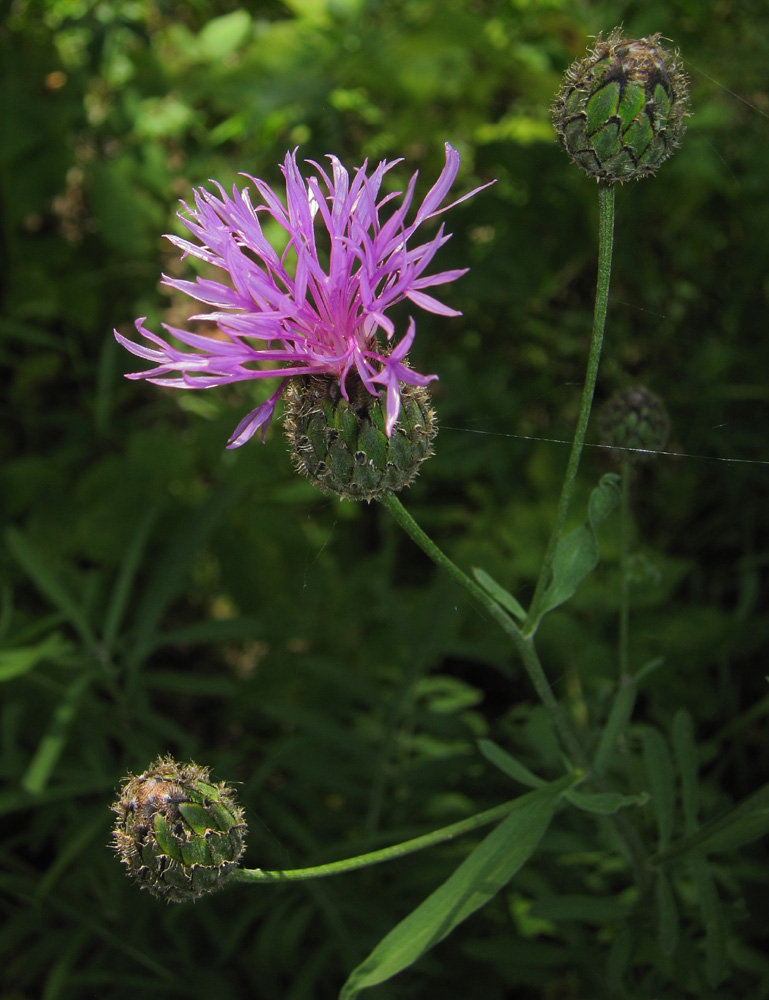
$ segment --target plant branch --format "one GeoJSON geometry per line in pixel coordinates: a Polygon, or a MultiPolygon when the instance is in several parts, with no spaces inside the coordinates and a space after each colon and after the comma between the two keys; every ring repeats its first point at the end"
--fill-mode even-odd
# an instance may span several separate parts
{"type": "Polygon", "coordinates": [[[592,334],[586,374],[577,425],[557,509],[556,518],[543,560],[529,612],[523,627],[524,636],[531,636],[536,629],[546,591],[552,576],[552,568],[556,551],[562,535],[573,492],[590,416],[601,355],[608,304],[613,246],[615,203],[614,184],[601,182],[598,187],[599,205],[599,225],[598,270],[592,334]]]}
{"type": "Polygon", "coordinates": [[[557,701],[543,669],[531,638],[525,637],[516,623],[498,603],[456,565],[429,537],[419,526],[393,493],[385,493],[378,499],[417,545],[442,569],[474,598],[508,635],[520,657],[531,682],[562,740],[564,747],[575,765],[586,770],[590,767],[589,762],[576,733],[557,701]]]}
{"type": "Polygon", "coordinates": [[[424,835],[375,851],[350,858],[313,867],[271,871],[256,869],[234,869],[228,877],[229,881],[254,883],[299,881],[340,874],[386,861],[390,861],[444,842],[504,818],[519,800],[511,800],[500,805],[424,835]]]}

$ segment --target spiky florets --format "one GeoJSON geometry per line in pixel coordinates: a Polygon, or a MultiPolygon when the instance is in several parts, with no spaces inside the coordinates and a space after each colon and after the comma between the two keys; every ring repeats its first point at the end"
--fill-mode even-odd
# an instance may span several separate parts
{"type": "Polygon", "coordinates": [[[368,392],[360,380],[347,376],[348,400],[342,396],[338,379],[331,376],[310,376],[291,380],[286,391],[285,429],[295,467],[324,492],[348,499],[369,501],[387,492],[396,492],[409,485],[417,475],[422,462],[433,454],[432,442],[437,432],[437,422],[426,387],[406,385],[401,388],[401,405],[398,418],[389,437],[386,433],[386,411],[381,398],[368,392]]]}
{"type": "Polygon", "coordinates": [[[688,78],[681,67],[678,53],[664,48],[659,33],[638,40],[625,37],[621,28],[615,28],[606,39],[598,36],[594,46],[583,59],[575,61],[565,73],[563,85],[552,108],[554,126],[560,142],[576,164],[596,179],[611,183],[652,176],[660,165],[679,147],[689,112],[688,78]]]}
{"type": "Polygon", "coordinates": [[[131,876],[152,894],[171,902],[186,902],[215,891],[223,885],[229,872],[237,866],[244,850],[245,825],[242,810],[236,803],[233,790],[224,783],[214,783],[209,780],[209,770],[192,763],[181,765],[168,756],[157,760],[139,776],[128,775],[122,786],[120,797],[112,807],[118,818],[113,833],[113,846],[131,876]]]}

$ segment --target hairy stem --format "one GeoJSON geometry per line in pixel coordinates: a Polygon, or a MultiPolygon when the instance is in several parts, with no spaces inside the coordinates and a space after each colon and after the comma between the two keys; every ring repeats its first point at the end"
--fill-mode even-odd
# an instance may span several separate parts
{"type": "Polygon", "coordinates": [[[578,420],[557,509],[556,518],[543,560],[529,612],[522,632],[527,637],[533,634],[537,627],[546,590],[552,575],[552,568],[557,547],[562,535],[573,492],[590,416],[599,366],[607,312],[613,247],[615,197],[613,184],[600,182],[598,187],[599,203],[599,226],[598,269],[592,336],[578,420]]]}

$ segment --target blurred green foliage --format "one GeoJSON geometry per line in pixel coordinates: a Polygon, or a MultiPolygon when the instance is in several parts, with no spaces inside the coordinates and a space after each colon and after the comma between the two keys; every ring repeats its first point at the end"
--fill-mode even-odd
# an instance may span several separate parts
{"type": "MultiPolygon", "coordinates": [[[[554,145],[547,111],[563,71],[596,32],[622,22],[631,35],[660,31],[680,47],[691,76],[694,112],[682,149],[654,180],[619,190],[615,273],[599,395],[642,381],[665,399],[674,423],[672,453],[640,471],[633,485],[637,582],[633,590],[632,669],[664,659],[640,681],[635,713],[609,766],[624,790],[649,791],[645,759],[669,759],[674,803],[699,769],[700,816],[717,816],[758,787],[769,763],[767,732],[767,403],[769,8],[764,0],[616,0],[264,0],[11,0],[0,21],[0,365],[2,369],[0,507],[7,530],[0,554],[0,913],[0,998],[158,997],[317,1000],[336,996],[348,971],[467,854],[467,841],[324,883],[232,890],[192,907],[163,907],[128,883],[106,845],[117,781],[165,751],[212,767],[216,779],[239,781],[250,827],[248,863],[265,868],[320,863],[414,835],[510,797],[509,783],[481,757],[476,740],[491,735],[537,773],[560,774],[559,749],[503,637],[405,540],[377,506],[337,504],[294,476],[279,431],[234,453],[223,450],[228,434],[253,402],[250,387],[187,394],[122,380],[134,363],[110,336],[139,317],[180,321],[184,304],[158,292],[160,272],[183,273],[162,233],[177,230],[177,201],[210,177],[231,185],[242,171],[276,183],[286,148],[314,158],[406,158],[393,185],[419,166],[423,192],[440,168],[447,139],[463,154],[458,190],[495,178],[496,185],[452,212],[441,268],[472,266],[449,294],[462,319],[420,315],[414,367],[437,372],[438,451],[404,502],[462,567],[480,566],[524,601],[529,598],[552,517],[583,376],[595,271],[595,188],[554,145]],[[680,707],[692,716],[698,759],[688,753],[680,707]]],[[[625,869],[591,816],[550,830],[533,862],[494,901],[404,976],[371,991],[372,998],[769,997],[766,849],[757,844],[692,866],[658,898],[662,929],[679,928],[676,942],[636,918],[625,869]]],[[[618,540],[611,522],[601,528],[602,563],[569,603],[543,621],[538,643],[551,679],[586,733],[605,718],[615,686],[618,540]]],[[[586,455],[574,525],[609,461],[597,450],[586,455]]],[[[691,798],[668,821],[687,834],[691,798]]],[[[647,806],[638,821],[653,835],[660,816],[647,806]]]]}

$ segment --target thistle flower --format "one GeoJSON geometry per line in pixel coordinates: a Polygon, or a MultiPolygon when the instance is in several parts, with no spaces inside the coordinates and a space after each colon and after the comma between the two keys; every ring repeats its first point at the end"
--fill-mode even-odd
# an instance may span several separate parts
{"type": "Polygon", "coordinates": [[[194,208],[186,206],[179,216],[195,240],[167,236],[179,249],[225,271],[229,283],[200,278],[192,282],[163,276],[163,283],[212,308],[189,318],[214,323],[220,333],[210,337],[165,325],[168,334],[193,350],[181,351],[136,321],[136,329],[152,346],[134,343],[115,331],[119,343],[157,367],[127,376],[174,388],[202,389],[235,382],[278,377],[281,381],[270,397],[240,420],[227,445],[239,448],[259,430],[263,438],[287,382],[293,377],[326,376],[346,402],[360,384],[375,401],[384,389],[384,435],[392,437],[401,409],[401,386],[424,387],[438,375],[417,373],[405,363],[416,332],[412,319],[400,339],[386,310],[406,299],[419,308],[445,317],[460,315],[425,290],[458,279],[466,268],[424,274],[437,251],[450,237],[442,226],[424,244],[411,245],[419,226],[473,195],[478,189],[441,208],[459,170],[459,153],[446,143],[444,169],[408,223],[406,218],[412,205],[417,175],[412,176],[398,206],[383,221],[379,214],[400,195],[393,193],[379,197],[384,176],[400,161],[383,161],[369,173],[367,161],[350,176],[337,157],[329,155],[330,171],[309,160],[318,176],[302,177],[295,152],[287,153],[282,168],[285,180],[285,203],[265,182],[249,176],[261,200],[254,204],[248,190],[234,187],[231,196],[217,183],[217,193],[196,189],[194,208]],[[265,237],[261,219],[266,218],[286,232],[287,246],[281,253],[265,237]]]}
{"type": "Polygon", "coordinates": [[[142,887],[169,902],[182,902],[196,899],[221,887],[230,871],[236,867],[244,851],[245,826],[242,809],[236,803],[233,789],[225,784],[211,782],[208,769],[192,763],[181,765],[169,757],[159,758],[139,776],[129,776],[123,784],[119,799],[111,808],[117,815],[112,844],[129,872],[142,887]]]}
{"type": "Polygon", "coordinates": [[[600,34],[585,58],[575,61],[566,71],[563,84],[552,109],[554,125],[559,141],[575,163],[596,179],[609,183],[653,176],[658,168],[678,147],[685,128],[684,118],[689,115],[688,80],[680,65],[678,54],[662,46],[660,33],[641,39],[626,38],[621,28],[615,28],[604,40],[600,34]]]}

